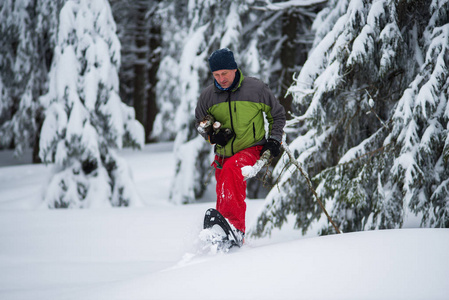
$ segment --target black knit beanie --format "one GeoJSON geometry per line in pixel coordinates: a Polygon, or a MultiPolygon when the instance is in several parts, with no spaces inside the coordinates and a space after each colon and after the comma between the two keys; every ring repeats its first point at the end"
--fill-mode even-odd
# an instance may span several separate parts
{"type": "Polygon", "coordinates": [[[212,72],[214,72],[218,70],[229,70],[236,69],[238,68],[236,62],[235,63],[233,52],[227,48],[225,48],[214,51],[209,58],[209,63],[211,71],[212,72]]]}

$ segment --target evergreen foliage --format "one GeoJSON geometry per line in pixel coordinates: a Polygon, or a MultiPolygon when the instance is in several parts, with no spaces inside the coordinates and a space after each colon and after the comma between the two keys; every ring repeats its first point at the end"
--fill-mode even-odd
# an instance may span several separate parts
{"type": "Polygon", "coordinates": [[[36,1],[26,0],[21,1],[5,0],[0,2],[0,137],[0,148],[9,148],[14,149],[17,156],[22,155],[24,149],[35,146],[37,141],[42,119],[41,108],[38,103],[37,98],[47,90],[47,75],[53,53],[53,48],[55,44],[58,14],[64,0],[52,1],[40,0],[36,1]]]}
{"type": "Polygon", "coordinates": [[[67,1],[61,11],[57,41],[50,73],[49,92],[40,98],[41,105],[46,108],[45,119],[42,128],[40,142],[40,157],[44,163],[54,163],[54,172],[45,195],[45,204],[51,208],[59,208],[63,207],[76,208],[135,205],[139,203],[139,199],[134,188],[127,165],[113,150],[128,146],[142,148],[144,135],[142,125],[135,120],[134,110],[121,102],[118,92],[118,70],[120,63],[120,43],[115,33],[116,30],[108,2],[104,0],[67,1]]]}
{"type": "MultiPolygon", "coordinates": [[[[213,81],[206,61],[210,53],[219,48],[230,47],[245,76],[255,76],[268,83],[292,116],[287,129],[290,148],[312,178],[319,196],[343,231],[351,231],[400,227],[416,214],[422,226],[449,227],[449,175],[446,167],[449,159],[448,122],[449,69],[449,2],[433,0],[330,0],[325,8],[322,1],[177,1],[133,1],[111,0],[119,27],[118,34],[123,46],[118,40],[108,1],[66,0],[0,0],[0,148],[15,148],[17,155],[32,145],[45,163],[55,163],[55,173],[44,198],[48,207],[79,207],[132,205],[138,202],[126,165],[113,151],[126,146],[141,147],[145,138],[160,141],[175,140],[176,171],[171,190],[171,201],[175,203],[192,203],[202,196],[211,171],[212,147],[199,137],[194,126],[194,111],[200,91],[213,81]],[[159,110],[154,124],[145,124],[147,136],[136,119],[146,123],[159,110]],[[122,103],[119,93],[125,101],[136,108],[136,116],[133,109],[122,103]],[[117,74],[121,64],[120,83],[117,74]]],[[[333,233],[305,180],[284,155],[274,169],[274,178],[279,177],[278,184],[270,191],[253,233],[263,235],[284,224],[291,215],[295,220],[295,226],[304,232],[313,228],[323,234],[333,233]]],[[[255,195],[258,189],[250,184],[248,188],[255,195]]]]}
{"type": "MultiPolygon", "coordinates": [[[[448,155],[449,29],[449,1],[336,0],[320,13],[314,23],[316,38],[308,59],[289,91],[294,97],[294,105],[299,111],[292,122],[296,136],[290,146],[298,160],[312,177],[321,200],[325,201],[327,209],[344,232],[401,227],[413,215],[420,217],[422,226],[445,227],[449,226],[448,163],[448,155]]],[[[276,174],[280,176],[279,187],[273,188],[266,200],[265,207],[252,231],[257,235],[269,234],[274,227],[281,227],[290,215],[294,215],[296,227],[305,232],[324,216],[304,181],[292,165],[283,170],[289,159],[283,157],[277,166],[276,174]]],[[[333,233],[333,228],[328,225],[319,225],[321,234],[333,233]]]]}

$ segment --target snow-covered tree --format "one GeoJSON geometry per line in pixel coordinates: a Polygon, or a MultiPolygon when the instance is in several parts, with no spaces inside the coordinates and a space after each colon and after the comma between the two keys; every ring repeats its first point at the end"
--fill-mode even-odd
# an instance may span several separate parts
{"type": "MultiPolygon", "coordinates": [[[[314,45],[307,61],[289,91],[294,97],[294,105],[300,113],[295,117],[296,137],[290,146],[298,160],[312,177],[316,190],[333,218],[343,231],[350,231],[400,227],[413,215],[420,216],[423,226],[449,227],[449,173],[447,168],[449,143],[448,137],[449,47],[449,1],[334,0],[319,15],[313,25],[316,32],[314,45]]],[[[279,185],[270,192],[253,232],[258,235],[268,234],[275,227],[281,227],[291,214],[296,218],[295,226],[305,231],[324,215],[304,179],[293,165],[289,165],[289,159],[285,155],[278,165],[275,173],[280,176],[279,185]]],[[[320,233],[334,232],[331,226],[323,226],[320,233]]]]}
{"type": "Polygon", "coordinates": [[[44,163],[54,163],[54,171],[45,194],[45,204],[52,208],[68,207],[73,208],[81,208],[105,206],[120,206],[137,205],[139,201],[126,162],[117,155],[114,149],[130,146],[139,148],[143,145],[144,134],[142,125],[135,120],[134,110],[123,103],[118,94],[118,70],[120,63],[120,44],[116,34],[116,28],[107,0],[79,0],[66,2],[60,13],[57,43],[51,68],[49,92],[40,98],[41,105],[46,108],[45,117],[41,132],[40,145],[40,157],[44,163]]]}
{"type": "Polygon", "coordinates": [[[325,0],[310,0],[308,1],[255,1],[250,7],[250,14],[248,14],[248,20],[244,21],[244,28],[245,36],[251,37],[248,43],[247,55],[248,69],[267,83],[286,110],[288,119],[290,115],[292,96],[286,93],[293,81],[293,75],[299,72],[306,59],[313,42],[313,33],[310,26],[316,15],[324,6],[325,0]]]}
{"type": "Polygon", "coordinates": [[[26,0],[18,1],[6,0],[0,2],[0,137],[0,148],[14,148],[17,155],[21,155],[25,148],[33,147],[37,148],[38,131],[41,124],[40,108],[37,101],[38,97],[46,90],[48,68],[51,62],[52,52],[55,42],[55,29],[57,25],[57,16],[64,0],[53,1],[43,0],[36,1],[26,0]]]}
{"type": "Polygon", "coordinates": [[[152,138],[162,141],[174,140],[176,136],[176,130],[174,125],[176,111],[179,106],[182,97],[179,86],[179,63],[181,54],[185,41],[187,32],[185,23],[188,15],[186,5],[176,1],[166,2],[159,13],[162,23],[162,36],[161,59],[157,76],[156,88],[158,113],[155,119],[152,135],[152,138]]]}

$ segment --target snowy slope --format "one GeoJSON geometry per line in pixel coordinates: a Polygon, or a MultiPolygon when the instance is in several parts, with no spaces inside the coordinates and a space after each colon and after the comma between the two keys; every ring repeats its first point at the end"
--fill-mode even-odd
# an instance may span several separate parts
{"type": "MultiPolygon", "coordinates": [[[[449,299],[449,229],[408,229],[355,233],[322,237],[301,238],[299,232],[288,229],[274,232],[273,237],[256,240],[249,238],[243,248],[220,255],[196,255],[199,246],[195,244],[205,210],[215,204],[207,202],[185,206],[175,206],[168,203],[169,186],[173,176],[174,162],[170,143],[147,146],[143,152],[123,151],[133,171],[135,181],[145,206],[131,209],[121,208],[90,210],[48,210],[41,207],[39,199],[50,168],[40,165],[27,165],[0,167],[0,299],[265,299],[449,299]]],[[[248,205],[248,222],[253,222],[263,202],[259,200],[249,200],[248,205]]]]}
{"type": "Polygon", "coordinates": [[[239,251],[217,257],[210,257],[199,259],[194,263],[147,275],[135,280],[124,281],[119,284],[113,283],[100,288],[74,295],[73,299],[271,299],[447,299],[449,292],[448,284],[449,274],[447,259],[442,265],[441,259],[447,256],[449,233],[444,230],[402,230],[404,231],[371,232],[321,238],[316,238],[262,247],[247,247],[239,251]]]}

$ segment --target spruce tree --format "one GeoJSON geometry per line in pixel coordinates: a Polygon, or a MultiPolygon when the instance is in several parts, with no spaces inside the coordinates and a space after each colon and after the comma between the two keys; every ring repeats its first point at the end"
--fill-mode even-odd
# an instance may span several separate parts
{"type": "MultiPolygon", "coordinates": [[[[313,48],[307,61],[289,91],[294,97],[293,104],[299,112],[295,118],[295,138],[290,146],[298,160],[312,177],[318,195],[325,203],[332,217],[343,231],[351,231],[400,227],[413,215],[420,217],[422,226],[448,227],[449,223],[448,208],[448,172],[446,167],[448,156],[448,110],[447,99],[449,84],[448,2],[422,1],[393,1],[343,0],[330,2],[315,20],[316,36],[313,48]]],[[[284,155],[277,167],[276,174],[280,175],[279,186],[274,188],[267,197],[264,209],[252,231],[257,235],[269,234],[274,227],[281,227],[290,215],[295,215],[295,226],[305,232],[324,216],[304,179],[284,155]]],[[[321,234],[335,232],[325,221],[318,228],[321,234]]]]}
{"type": "MultiPolygon", "coordinates": [[[[37,100],[42,93],[46,92],[48,68],[51,62],[53,49],[55,42],[55,28],[57,24],[57,16],[64,0],[52,1],[45,0],[33,1],[19,1],[6,0],[0,2],[0,137],[0,148],[9,148],[14,149],[17,156],[21,156],[26,148],[33,148],[38,149],[38,134],[42,118],[41,109],[37,100]]],[[[37,157],[33,157],[33,161],[37,162],[37,157]]]]}
{"type": "Polygon", "coordinates": [[[115,32],[116,28],[108,2],[104,0],[67,1],[60,13],[57,43],[51,68],[49,92],[40,98],[41,105],[46,108],[45,119],[42,128],[40,142],[40,157],[44,163],[54,163],[54,171],[45,194],[45,204],[51,208],[78,208],[139,205],[139,199],[134,188],[126,162],[118,156],[114,149],[130,146],[140,148],[143,144],[144,135],[142,125],[135,120],[134,110],[121,102],[118,92],[118,69],[120,65],[120,44],[115,32]]]}

